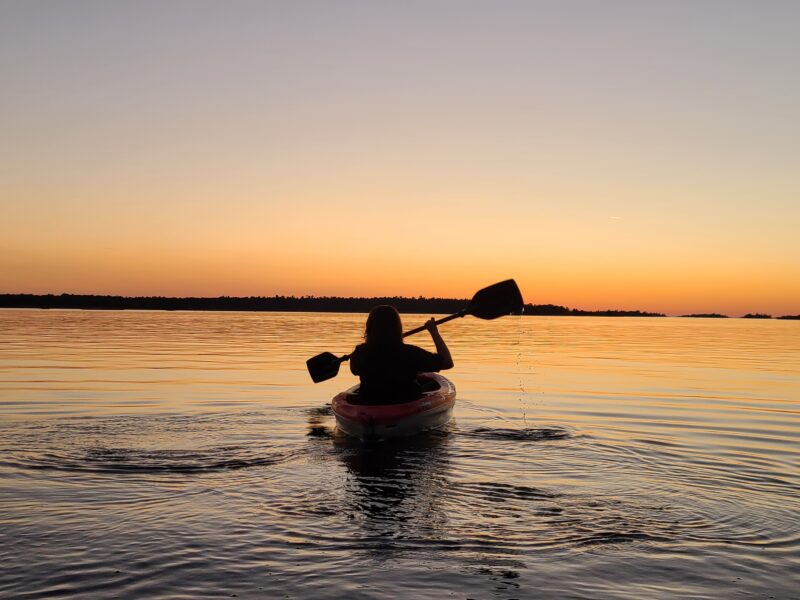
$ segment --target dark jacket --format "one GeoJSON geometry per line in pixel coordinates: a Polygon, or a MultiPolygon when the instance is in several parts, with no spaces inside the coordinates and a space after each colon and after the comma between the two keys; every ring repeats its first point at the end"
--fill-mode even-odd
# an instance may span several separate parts
{"type": "Polygon", "coordinates": [[[360,395],[365,403],[388,404],[413,400],[419,397],[421,390],[416,380],[417,374],[423,372],[435,372],[441,370],[441,360],[438,355],[413,345],[405,344],[389,347],[371,347],[366,344],[360,344],[352,353],[350,359],[351,372],[361,378],[360,395]]]}

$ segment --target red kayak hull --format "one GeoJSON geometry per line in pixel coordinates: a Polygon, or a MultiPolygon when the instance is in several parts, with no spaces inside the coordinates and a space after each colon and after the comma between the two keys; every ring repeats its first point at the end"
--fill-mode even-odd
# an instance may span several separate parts
{"type": "Polygon", "coordinates": [[[436,373],[419,374],[419,380],[424,383],[430,379],[439,386],[435,390],[424,392],[419,399],[399,404],[379,405],[369,405],[355,404],[358,385],[336,395],[332,401],[332,409],[336,418],[338,429],[348,435],[362,439],[383,439],[409,436],[445,425],[452,417],[456,396],[455,387],[451,381],[436,373]]]}

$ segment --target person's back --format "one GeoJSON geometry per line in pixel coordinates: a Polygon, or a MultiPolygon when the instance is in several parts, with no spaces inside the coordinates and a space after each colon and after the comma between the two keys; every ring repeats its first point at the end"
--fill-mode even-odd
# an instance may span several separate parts
{"type": "Polygon", "coordinates": [[[360,376],[361,384],[359,393],[364,403],[387,404],[409,401],[419,397],[421,390],[416,378],[417,374],[423,372],[434,372],[452,368],[453,362],[448,349],[438,332],[434,318],[427,322],[426,327],[430,332],[436,346],[437,353],[432,353],[413,345],[402,343],[402,326],[399,315],[393,306],[379,306],[372,310],[367,321],[364,344],[357,346],[350,358],[350,367],[353,374],[360,376]]]}
{"type": "Polygon", "coordinates": [[[404,344],[393,348],[380,348],[371,350],[367,344],[361,344],[354,351],[350,359],[352,373],[359,375],[361,380],[360,393],[365,401],[373,401],[377,403],[391,403],[407,401],[419,397],[421,390],[416,380],[417,374],[421,372],[433,372],[441,370],[442,362],[439,356],[416,346],[404,344]]]}

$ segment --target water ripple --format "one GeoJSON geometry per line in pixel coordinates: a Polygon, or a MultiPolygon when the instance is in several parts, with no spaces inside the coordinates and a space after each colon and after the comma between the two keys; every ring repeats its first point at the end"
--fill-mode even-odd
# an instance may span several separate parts
{"type": "Polygon", "coordinates": [[[515,429],[509,428],[498,428],[480,427],[469,431],[461,431],[461,435],[501,440],[530,441],[557,440],[570,438],[574,435],[570,430],[564,427],[550,427],[528,428],[515,429]]]}
{"type": "Polygon", "coordinates": [[[521,318],[450,323],[446,336],[458,364],[452,375],[460,393],[453,423],[441,431],[394,443],[364,444],[338,434],[328,401],[354,381],[344,369],[337,380],[308,384],[303,361],[323,348],[345,351],[358,342],[364,315],[231,314],[50,311],[0,312],[0,598],[157,597],[188,598],[232,597],[387,598],[636,598],[793,597],[800,588],[800,488],[797,397],[800,344],[794,324],[727,321],[521,318]]]}

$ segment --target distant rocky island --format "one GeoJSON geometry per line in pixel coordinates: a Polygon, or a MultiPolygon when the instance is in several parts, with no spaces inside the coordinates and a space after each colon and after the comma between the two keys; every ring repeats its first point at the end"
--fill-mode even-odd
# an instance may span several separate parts
{"type": "MultiPolygon", "coordinates": [[[[728,318],[728,315],[716,313],[700,313],[696,314],[681,315],[682,317],[695,318],[728,318]]],[[[760,313],[747,313],[740,318],[749,319],[773,319],[772,315],[760,313]]],[[[800,315],[783,315],[775,318],[779,320],[800,320],[800,315]]]]}
{"type": "MultiPolygon", "coordinates": [[[[0,294],[0,308],[75,309],[100,310],[163,310],[329,312],[364,313],[379,304],[393,304],[401,313],[454,314],[468,304],[468,299],[444,298],[302,296],[203,297],[179,297],[147,296],[133,297],[108,295],[56,294],[0,294]]],[[[551,304],[528,304],[524,306],[523,315],[540,316],[597,316],[620,317],[665,317],[663,313],[634,310],[583,310],[551,304]]],[[[686,317],[711,318],[726,318],[725,314],[709,313],[684,315],[686,317]]],[[[748,313],[744,318],[772,318],[758,313],[748,313]]],[[[778,319],[800,319],[800,315],[786,315],[778,319]]]]}
{"type": "MultiPolygon", "coordinates": [[[[742,318],[753,319],[773,319],[772,315],[760,313],[749,313],[742,316],[742,318]]],[[[776,319],[781,320],[800,320],[800,314],[798,315],[785,315],[776,317],[776,319]]]]}

